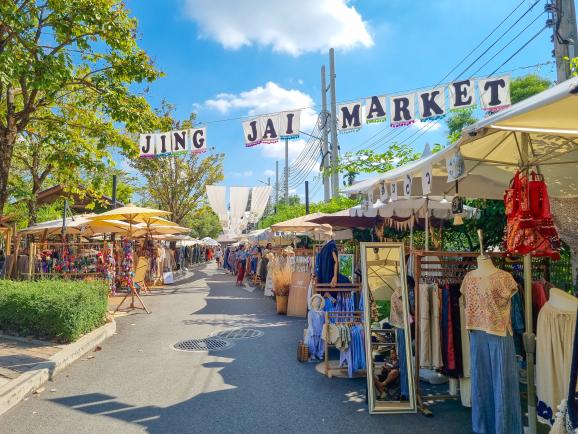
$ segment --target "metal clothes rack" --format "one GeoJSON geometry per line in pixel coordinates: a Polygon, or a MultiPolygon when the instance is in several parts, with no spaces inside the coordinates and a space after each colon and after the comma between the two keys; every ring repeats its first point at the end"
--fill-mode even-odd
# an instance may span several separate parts
{"type": "MultiPolygon", "coordinates": [[[[440,395],[429,395],[425,396],[421,393],[419,372],[421,359],[420,350],[420,339],[419,334],[420,320],[419,283],[461,283],[466,273],[477,268],[476,258],[481,254],[477,252],[455,252],[433,251],[415,250],[411,253],[414,255],[415,305],[415,316],[414,320],[415,330],[415,386],[418,409],[425,415],[430,417],[433,413],[424,405],[424,401],[431,401],[451,399],[458,399],[457,395],[446,394],[440,395]]],[[[512,272],[515,266],[523,266],[523,257],[509,257],[503,253],[485,253],[491,257],[495,267],[512,272]]],[[[533,280],[549,275],[549,261],[543,258],[533,258],[532,276],[533,280]]]]}
{"type": "MultiPolygon", "coordinates": [[[[340,321],[336,324],[346,324],[350,325],[355,324],[363,324],[363,311],[325,311],[325,321],[323,327],[325,336],[328,336],[328,329],[331,319],[340,318],[345,319],[349,319],[349,321],[340,321]]],[[[330,346],[334,346],[333,344],[329,344],[327,340],[324,340],[324,373],[328,378],[332,378],[332,371],[336,370],[329,367],[329,358],[328,351],[330,346]]]]}

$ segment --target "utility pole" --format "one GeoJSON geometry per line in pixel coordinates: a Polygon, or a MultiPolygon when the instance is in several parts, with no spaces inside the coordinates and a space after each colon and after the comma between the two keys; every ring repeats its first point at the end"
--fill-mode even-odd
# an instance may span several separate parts
{"type": "Polygon", "coordinates": [[[306,215],[309,215],[310,211],[309,194],[309,181],[305,181],[305,203],[306,215]]]}
{"type": "Polygon", "coordinates": [[[275,193],[275,207],[277,208],[279,200],[279,163],[280,162],[276,161],[276,174],[275,193]]]}
{"type": "Polygon", "coordinates": [[[322,157],[323,182],[324,190],[324,201],[327,202],[331,199],[331,181],[328,173],[330,157],[328,147],[328,132],[329,134],[328,126],[329,114],[327,110],[327,94],[326,75],[325,64],[321,68],[322,105],[321,120],[323,128],[322,129],[321,141],[322,157]]]}
{"type": "Polygon", "coordinates": [[[288,139],[285,139],[285,171],[284,186],[284,190],[285,204],[288,205],[289,201],[289,191],[288,182],[289,176],[288,147],[288,139]]]}
{"type": "Polygon", "coordinates": [[[578,55],[578,36],[575,4],[574,0],[554,0],[554,11],[551,7],[547,9],[554,14],[553,30],[554,56],[556,61],[557,73],[557,81],[560,83],[570,78],[571,74],[569,61],[564,58],[572,59],[578,55]]]}
{"type": "Polygon", "coordinates": [[[337,166],[339,155],[337,133],[336,97],[335,80],[336,76],[335,74],[334,51],[332,47],[329,52],[330,60],[330,80],[331,102],[331,116],[330,120],[331,124],[331,152],[332,182],[332,197],[336,197],[338,195],[339,185],[339,175],[337,171],[337,166]]]}

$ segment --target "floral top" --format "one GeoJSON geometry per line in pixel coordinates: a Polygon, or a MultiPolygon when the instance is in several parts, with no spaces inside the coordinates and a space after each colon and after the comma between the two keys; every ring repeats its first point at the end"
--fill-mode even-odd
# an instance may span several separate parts
{"type": "Polygon", "coordinates": [[[401,288],[397,288],[391,295],[390,308],[390,312],[389,323],[393,326],[399,328],[404,328],[403,305],[403,300],[402,295],[401,288]]]}
{"type": "Polygon", "coordinates": [[[493,335],[506,336],[507,332],[512,336],[511,313],[511,298],[518,290],[515,280],[507,271],[498,270],[489,276],[477,276],[475,271],[467,273],[461,285],[461,292],[465,297],[466,328],[470,330],[479,330],[493,335]]]}

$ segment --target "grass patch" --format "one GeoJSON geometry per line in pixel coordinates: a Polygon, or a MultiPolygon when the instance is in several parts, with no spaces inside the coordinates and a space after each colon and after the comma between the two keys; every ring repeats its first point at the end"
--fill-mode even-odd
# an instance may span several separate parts
{"type": "Polygon", "coordinates": [[[0,280],[0,329],[2,333],[27,337],[32,336],[42,339],[51,339],[62,343],[71,342],[105,323],[107,312],[107,295],[108,289],[104,281],[66,281],[60,280],[20,281],[0,280]]]}

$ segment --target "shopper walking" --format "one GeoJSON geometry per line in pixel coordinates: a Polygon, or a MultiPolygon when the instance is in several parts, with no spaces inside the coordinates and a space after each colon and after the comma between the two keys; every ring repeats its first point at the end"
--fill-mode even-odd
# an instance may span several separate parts
{"type": "Polygon", "coordinates": [[[243,281],[247,267],[247,258],[248,256],[244,244],[241,244],[238,251],[236,255],[237,263],[237,283],[236,281],[237,286],[242,286],[244,285],[243,281]]]}
{"type": "Polygon", "coordinates": [[[217,268],[221,268],[221,265],[222,253],[220,245],[216,250],[215,253],[215,257],[217,265],[217,268]]]}

